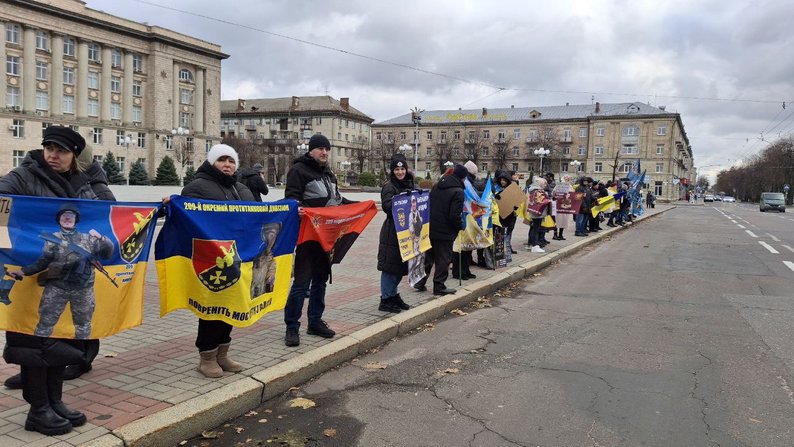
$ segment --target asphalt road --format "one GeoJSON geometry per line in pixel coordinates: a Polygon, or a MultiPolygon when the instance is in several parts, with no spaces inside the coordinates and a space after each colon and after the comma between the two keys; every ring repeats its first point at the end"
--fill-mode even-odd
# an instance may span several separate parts
{"type": "Polygon", "coordinates": [[[438,446],[794,446],[794,297],[794,235],[791,214],[758,213],[757,206],[715,203],[704,206],[681,207],[633,227],[487,299],[327,373],[252,412],[204,434],[215,439],[193,438],[186,445],[219,446],[243,445],[438,446]],[[307,409],[290,407],[293,402],[314,403],[307,409]]]}

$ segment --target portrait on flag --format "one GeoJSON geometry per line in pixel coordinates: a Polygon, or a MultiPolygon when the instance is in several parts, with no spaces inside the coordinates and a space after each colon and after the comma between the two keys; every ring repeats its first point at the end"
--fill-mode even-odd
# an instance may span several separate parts
{"type": "Polygon", "coordinates": [[[298,230],[297,202],[291,199],[274,202],[222,202],[177,196],[173,196],[166,207],[167,218],[155,244],[155,258],[160,285],[161,315],[180,309],[189,309],[203,319],[217,319],[238,327],[247,327],[269,312],[283,309],[289,289],[298,230]]]}
{"type": "Polygon", "coordinates": [[[459,233],[453,244],[453,252],[470,251],[490,247],[493,243],[492,230],[493,226],[492,205],[493,197],[491,181],[489,176],[482,193],[478,193],[469,180],[465,178],[464,185],[463,228],[459,233]]]}
{"type": "Polygon", "coordinates": [[[392,214],[402,260],[407,261],[425,252],[431,248],[429,236],[429,191],[412,191],[411,193],[397,195],[392,198],[392,214]]]}
{"type": "Polygon", "coordinates": [[[132,203],[16,196],[2,196],[2,207],[7,219],[3,221],[8,238],[0,250],[4,273],[0,289],[0,329],[44,337],[75,339],[99,339],[141,324],[142,320],[143,290],[148,256],[160,203],[132,203]]]}

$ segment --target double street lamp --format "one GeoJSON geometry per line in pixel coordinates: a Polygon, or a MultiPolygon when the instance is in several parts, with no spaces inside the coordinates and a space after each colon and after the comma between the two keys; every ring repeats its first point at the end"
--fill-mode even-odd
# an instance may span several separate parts
{"type": "Polygon", "coordinates": [[[574,160],[570,162],[570,164],[573,168],[575,170],[573,171],[578,173],[579,172],[579,168],[582,164],[581,162],[577,160],[574,160]]]}
{"type": "Polygon", "coordinates": [[[539,170],[542,176],[543,170],[543,158],[548,155],[549,155],[551,151],[547,149],[545,149],[541,147],[541,148],[536,149],[532,152],[540,158],[540,168],[539,170]]]}
{"type": "Polygon", "coordinates": [[[118,137],[118,144],[125,146],[125,167],[128,171],[126,177],[126,185],[129,186],[130,176],[131,170],[131,166],[129,158],[129,147],[132,142],[131,135],[127,134],[126,136],[120,135],[118,137]]]}

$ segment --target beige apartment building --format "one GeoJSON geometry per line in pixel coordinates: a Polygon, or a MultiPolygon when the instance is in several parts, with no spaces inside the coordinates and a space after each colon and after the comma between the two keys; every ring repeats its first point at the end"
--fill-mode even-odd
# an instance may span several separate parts
{"type": "Polygon", "coordinates": [[[315,134],[325,135],[333,146],[329,162],[332,169],[346,184],[354,183],[361,172],[369,169],[368,161],[370,156],[370,127],[372,118],[350,105],[349,98],[335,99],[329,96],[319,96],[303,97],[294,96],[281,98],[243,99],[221,101],[221,135],[227,142],[250,144],[255,154],[254,161],[265,166],[267,182],[273,184],[283,183],[294,158],[306,152],[308,139],[315,134]]]}
{"type": "Polygon", "coordinates": [[[5,107],[0,107],[0,176],[19,165],[28,150],[40,147],[43,128],[53,124],[71,126],[84,136],[96,160],[112,152],[126,176],[132,163],[141,159],[152,179],[160,161],[166,154],[175,159],[178,169],[200,162],[209,146],[220,139],[220,111],[221,61],[227,57],[218,45],[155,26],[135,22],[88,8],[79,0],[4,0],[0,12],[0,25],[4,32],[0,55],[5,64],[5,76],[0,77],[0,90],[5,93],[5,107]]]}
{"type": "Polygon", "coordinates": [[[492,173],[498,169],[518,171],[525,178],[531,173],[553,172],[558,179],[563,174],[588,175],[598,179],[608,179],[625,177],[638,158],[646,174],[646,187],[661,200],[670,201],[685,197],[687,187],[695,181],[692,152],[680,115],[642,102],[581,105],[465,110],[443,110],[423,111],[418,115],[411,113],[372,124],[372,158],[381,164],[394,153],[403,150],[410,161],[417,155],[418,163],[415,168],[419,176],[435,177],[444,170],[445,164],[474,161],[483,173],[492,173]],[[539,153],[541,148],[549,152],[541,157],[539,153]],[[413,153],[413,147],[418,147],[418,154],[413,153]]]}

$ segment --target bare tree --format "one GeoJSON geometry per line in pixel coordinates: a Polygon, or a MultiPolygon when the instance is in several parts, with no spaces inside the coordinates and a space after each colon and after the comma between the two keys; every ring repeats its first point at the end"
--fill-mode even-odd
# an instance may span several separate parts
{"type": "Polygon", "coordinates": [[[467,161],[469,160],[473,162],[477,165],[481,156],[481,151],[483,144],[486,140],[483,136],[483,130],[478,126],[463,126],[463,154],[467,161]]]}
{"type": "Polygon", "coordinates": [[[501,137],[497,136],[497,139],[494,140],[494,164],[495,170],[507,170],[507,160],[509,157],[512,150],[511,146],[512,146],[514,139],[513,134],[506,134],[501,137]]]}
{"type": "Polygon", "coordinates": [[[194,150],[192,138],[188,140],[188,138],[176,138],[172,140],[173,150],[173,157],[179,169],[179,178],[182,179],[185,174],[186,166],[193,164],[194,150]]]}
{"type": "Polygon", "coordinates": [[[266,161],[265,156],[264,145],[257,144],[253,138],[250,139],[231,136],[223,137],[222,144],[226,144],[232,147],[237,151],[240,164],[240,167],[249,167],[259,163],[264,165],[266,161]]]}

